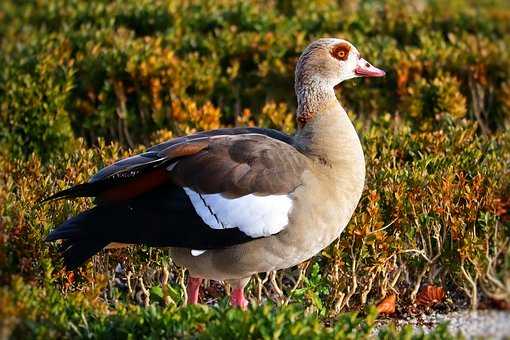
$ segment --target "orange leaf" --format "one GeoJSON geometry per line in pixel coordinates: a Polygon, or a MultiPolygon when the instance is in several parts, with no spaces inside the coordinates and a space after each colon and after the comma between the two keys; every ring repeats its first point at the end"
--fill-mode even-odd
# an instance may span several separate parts
{"type": "Polygon", "coordinates": [[[377,310],[379,314],[390,315],[394,313],[395,313],[396,303],[396,295],[392,294],[383,299],[376,307],[377,310]]]}
{"type": "Polygon", "coordinates": [[[420,305],[431,306],[436,304],[442,301],[445,297],[445,293],[443,287],[437,287],[433,285],[427,285],[419,292],[416,298],[416,303],[420,305]]]}

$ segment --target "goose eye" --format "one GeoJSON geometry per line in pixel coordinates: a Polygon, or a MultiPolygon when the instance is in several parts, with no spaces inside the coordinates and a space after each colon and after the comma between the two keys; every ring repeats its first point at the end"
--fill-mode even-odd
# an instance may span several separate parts
{"type": "Polygon", "coordinates": [[[350,49],[350,48],[351,47],[344,43],[342,43],[336,46],[335,46],[331,54],[332,54],[333,57],[339,60],[343,61],[347,60],[350,49]]]}

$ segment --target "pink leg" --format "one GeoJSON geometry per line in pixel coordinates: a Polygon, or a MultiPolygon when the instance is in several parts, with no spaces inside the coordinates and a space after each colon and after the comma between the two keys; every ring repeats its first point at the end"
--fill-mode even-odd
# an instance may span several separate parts
{"type": "Polygon", "coordinates": [[[190,276],[188,279],[187,288],[188,304],[196,304],[198,303],[200,286],[203,280],[203,279],[199,278],[195,278],[190,276]]]}
{"type": "Polygon", "coordinates": [[[250,279],[249,277],[247,278],[237,279],[225,280],[232,288],[230,297],[230,301],[232,306],[241,308],[243,310],[247,309],[249,303],[244,294],[244,289],[250,279]]]}
{"type": "Polygon", "coordinates": [[[241,308],[242,310],[246,310],[248,306],[248,302],[245,298],[244,293],[244,286],[242,287],[238,287],[233,289],[231,295],[231,303],[233,306],[241,308]]]}

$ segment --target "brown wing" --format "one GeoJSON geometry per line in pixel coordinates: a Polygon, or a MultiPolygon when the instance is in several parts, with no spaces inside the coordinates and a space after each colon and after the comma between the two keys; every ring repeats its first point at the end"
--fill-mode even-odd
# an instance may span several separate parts
{"type": "MultiPolygon", "coordinates": [[[[292,146],[281,141],[259,134],[243,134],[245,135],[209,137],[208,139],[191,143],[207,143],[207,147],[205,147],[198,152],[178,160],[170,167],[172,180],[178,185],[184,187],[189,187],[198,192],[207,194],[220,193],[230,197],[237,197],[253,193],[262,195],[277,194],[286,194],[294,190],[300,183],[302,173],[307,164],[306,158],[292,146]]],[[[163,150],[161,154],[174,153],[173,146],[167,150],[163,150]]]]}
{"type": "Polygon", "coordinates": [[[241,135],[248,134],[261,134],[280,141],[290,145],[292,144],[292,138],[281,132],[273,129],[255,128],[227,128],[201,132],[186,136],[175,138],[151,147],[145,152],[141,154],[121,160],[100,170],[96,175],[91,178],[90,182],[98,181],[123,173],[125,174],[134,169],[140,166],[153,165],[152,162],[157,163],[160,158],[160,152],[164,150],[178,145],[182,146],[190,142],[208,137],[241,135]]]}
{"type": "Polygon", "coordinates": [[[174,139],[151,148],[146,152],[120,161],[99,171],[88,183],[80,184],[51,196],[45,200],[76,197],[96,197],[101,201],[111,201],[126,200],[150,191],[165,183],[171,183],[192,188],[200,193],[222,193],[227,196],[237,197],[251,193],[263,195],[290,193],[300,184],[300,177],[307,164],[307,158],[291,145],[292,139],[288,136],[275,130],[255,128],[242,128],[240,129],[222,129],[174,139]]]}

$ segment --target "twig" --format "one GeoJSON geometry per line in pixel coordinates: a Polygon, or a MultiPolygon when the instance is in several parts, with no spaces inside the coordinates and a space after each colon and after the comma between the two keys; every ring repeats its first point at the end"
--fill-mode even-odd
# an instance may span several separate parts
{"type": "Polygon", "coordinates": [[[281,298],[282,296],[283,298],[284,294],[282,290],[279,286],[277,282],[276,281],[276,271],[271,271],[269,275],[270,275],[270,281],[273,288],[281,298]]]}

